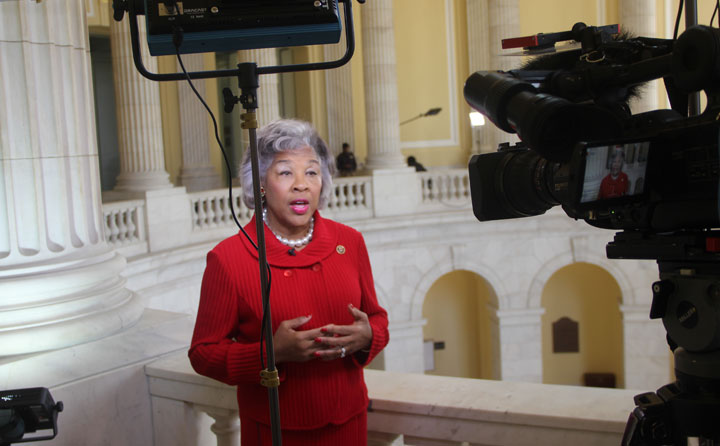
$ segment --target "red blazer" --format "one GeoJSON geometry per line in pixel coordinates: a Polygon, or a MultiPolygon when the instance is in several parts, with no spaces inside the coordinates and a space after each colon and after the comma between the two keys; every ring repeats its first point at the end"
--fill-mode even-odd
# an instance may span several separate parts
{"type": "MultiPolygon", "coordinates": [[[[352,228],[323,218],[316,211],[313,240],[293,257],[288,252],[289,248],[278,241],[265,225],[265,233],[267,257],[271,270],[271,287],[270,296],[273,334],[281,321],[311,314],[313,319],[299,329],[315,328],[328,324],[352,324],[353,318],[347,309],[349,302],[369,315],[373,338],[369,354],[358,354],[331,361],[313,360],[303,363],[282,363],[277,365],[280,376],[279,397],[281,428],[286,429],[314,429],[331,423],[340,425],[367,408],[368,400],[362,368],[382,350],[389,340],[387,313],[377,302],[367,250],[361,234],[352,228]]],[[[197,373],[236,386],[240,415],[270,425],[267,388],[260,385],[260,341],[262,307],[257,252],[241,233],[221,242],[208,254],[196,324],[189,353],[191,364],[197,373]]],[[[257,241],[254,218],[244,227],[251,238],[257,241]]]]}
{"type": "Polygon", "coordinates": [[[627,174],[623,172],[620,172],[617,178],[613,179],[611,174],[609,174],[602,179],[598,197],[598,199],[603,199],[623,196],[627,194],[629,185],[629,180],[627,174]]]}

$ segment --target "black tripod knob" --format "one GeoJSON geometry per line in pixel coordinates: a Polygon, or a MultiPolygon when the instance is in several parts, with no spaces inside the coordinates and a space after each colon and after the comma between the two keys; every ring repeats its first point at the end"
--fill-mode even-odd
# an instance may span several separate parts
{"type": "Polygon", "coordinates": [[[651,306],[650,317],[652,319],[663,318],[666,312],[669,298],[675,288],[674,284],[669,280],[662,280],[655,282],[652,286],[653,298],[651,306]]]}
{"type": "Polygon", "coordinates": [[[112,5],[114,11],[113,16],[114,20],[119,22],[122,21],[125,12],[128,8],[127,0],[113,0],[112,5]]]}
{"type": "Polygon", "coordinates": [[[232,93],[231,89],[227,87],[223,89],[224,107],[224,111],[227,113],[231,113],[233,109],[235,104],[239,103],[239,99],[232,93]]]}

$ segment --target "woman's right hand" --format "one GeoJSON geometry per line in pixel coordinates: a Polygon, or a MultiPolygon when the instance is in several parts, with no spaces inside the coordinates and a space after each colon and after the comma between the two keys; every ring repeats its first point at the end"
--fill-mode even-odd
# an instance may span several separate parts
{"type": "Polygon", "coordinates": [[[296,330],[300,327],[305,324],[311,319],[312,315],[307,315],[281,322],[273,336],[275,359],[275,363],[292,362],[304,362],[315,358],[315,352],[321,349],[323,346],[315,342],[315,339],[322,335],[320,328],[308,330],[296,330]]]}

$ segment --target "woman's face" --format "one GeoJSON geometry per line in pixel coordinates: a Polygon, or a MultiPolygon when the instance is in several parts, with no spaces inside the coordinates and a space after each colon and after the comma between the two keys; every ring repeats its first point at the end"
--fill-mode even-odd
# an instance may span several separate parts
{"type": "Polygon", "coordinates": [[[296,239],[303,237],[308,231],[311,218],[318,206],[322,185],[321,164],[319,159],[312,147],[306,146],[296,150],[277,153],[267,171],[264,184],[268,224],[275,232],[287,238],[296,239]]]}
{"type": "Polygon", "coordinates": [[[611,165],[611,173],[613,176],[617,176],[621,171],[623,166],[624,160],[622,155],[616,154],[613,158],[611,165]]]}

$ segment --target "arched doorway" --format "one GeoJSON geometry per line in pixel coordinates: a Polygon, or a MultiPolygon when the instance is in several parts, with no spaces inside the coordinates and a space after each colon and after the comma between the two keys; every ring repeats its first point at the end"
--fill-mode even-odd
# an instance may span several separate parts
{"type": "Polygon", "coordinates": [[[589,385],[605,385],[612,375],[615,387],[624,388],[623,338],[622,315],[620,309],[622,298],[619,285],[606,270],[588,263],[577,263],[561,268],[549,278],[543,290],[541,301],[545,312],[542,317],[543,383],[553,384],[584,385],[590,380],[589,385]],[[585,377],[586,373],[594,376],[585,377]]]}
{"type": "Polygon", "coordinates": [[[423,333],[426,344],[426,355],[432,355],[433,365],[432,370],[426,370],[426,374],[472,378],[500,379],[500,360],[499,335],[497,315],[497,297],[487,281],[477,274],[467,271],[453,271],[442,276],[433,283],[426,295],[423,305],[423,318],[427,320],[423,333]]]}

